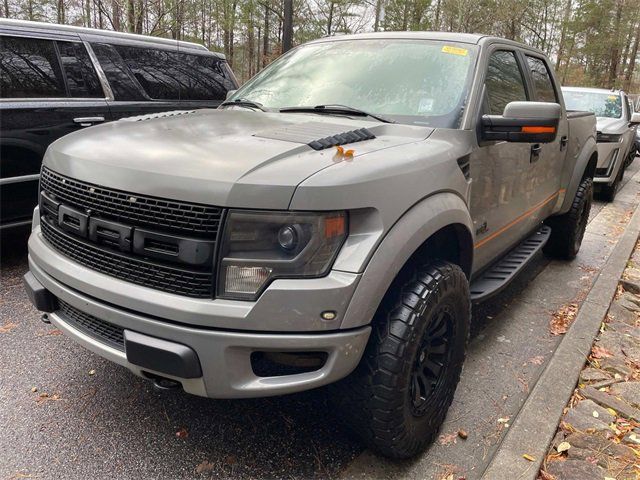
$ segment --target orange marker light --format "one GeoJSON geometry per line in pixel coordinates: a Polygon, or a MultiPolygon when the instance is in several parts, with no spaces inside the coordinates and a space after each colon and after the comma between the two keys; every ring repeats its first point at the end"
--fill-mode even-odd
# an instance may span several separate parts
{"type": "Polygon", "coordinates": [[[529,133],[534,134],[539,133],[537,134],[544,133],[555,133],[556,129],[555,127],[551,126],[524,126],[520,129],[522,133],[529,133]]]}
{"type": "Polygon", "coordinates": [[[346,226],[345,216],[341,216],[329,217],[325,219],[325,237],[328,238],[344,234],[346,226]]]}

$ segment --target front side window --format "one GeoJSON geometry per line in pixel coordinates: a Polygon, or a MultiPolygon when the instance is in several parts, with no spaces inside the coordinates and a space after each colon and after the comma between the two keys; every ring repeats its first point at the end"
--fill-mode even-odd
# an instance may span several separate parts
{"type": "Polygon", "coordinates": [[[64,42],[58,41],[57,44],[60,58],[66,79],[68,89],[70,97],[83,98],[98,98],[104,96],[99,80],[85,48],[83,44],[76,42],[64,42]]]}
{"type": "Polygon", "coordinates": [[[544,61],[535,57],[527,56],[527,60],[534,86],[535,92],[535,100],[541,102],[546,102],[557,103],[556,93],[555,92],[549,71],[544,61]]]}
{"type": "Polygon", "coordinates": [[[597,117],[618,118],[622,118],[622,103],[621,96],[617,94],[605,92],[581,91],[569,91],[563,91],[563,94],[567,110],[586,111],[594,113],[597,117]]]}
{"type": "Polygon", "coordinates": [[[65,89],[59,62],[56,53],[53,41],[31,38],[4,36],[0,36],[0,90],[2,98],[58,98],[67,96],[65,89]]]}
{"type": "Polygon", "coordinates": [[[257,75],[237,92],[231,99],[244,99],[260,103],[267,109],[277,110],[288,107],[312,107],[320,105],[343,105],[386,117],[398,122],[450,128],[458,128],[466,102],[471,76],[475,63],[477,47],[472,45],[420,40],[392,39],[366,39],[360,40],[333,40],[303,45],[286,54],[257,75]]]}
{"type": "Polygon", "coordinates": [[[524,79],[516,59],[515,53],[512,51],[501,50],[493,53],[490,58],[485,82],[489,113],[493,115],[502,115],[507,104],[514,101],[527,101],[527,97],[524,79]]]}

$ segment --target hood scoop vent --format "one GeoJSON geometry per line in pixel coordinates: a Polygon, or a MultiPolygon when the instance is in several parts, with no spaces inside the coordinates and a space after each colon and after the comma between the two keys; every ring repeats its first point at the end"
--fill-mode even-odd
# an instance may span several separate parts
{"type": "Polygon", "coordinates": [[[162,112],[122,118],[118,121],[131,121],[135,122],[142,121],[159,118],[165,118],[185,115],[195,113],[195,110],[177,110],[173,111],[162,112]]]}
{"type": "Polygon", "coordinates": [[[322,150],[336,146],[359,142],[377,138],[368,128],[352,129],[348,126],[336,124],[329,124],[321,122],[308,122],[301,124],[282,127],[275,129],[261,132],[253,135],[257,137],[285,141],[307,145],[315,150],[322,150]]]}

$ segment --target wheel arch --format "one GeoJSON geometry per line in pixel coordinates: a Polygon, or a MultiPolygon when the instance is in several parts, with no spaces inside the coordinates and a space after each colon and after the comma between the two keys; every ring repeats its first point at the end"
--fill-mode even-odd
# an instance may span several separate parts
{"type": "Polygon", "coordinates": [[[422,200],[403,215],[390,230],[379,244],[364,271],[361,279],[344,316],[341,328],[354,328],[370,323],[383,298],[396,279],[402,276],[402,273],[417,262],[423,263],[432,258],[438,258],[458,265],[470,279],[473,260],[473,244],[472,223],[468,209],[464,201],[456,194],[449,192],[442,192],[422,200]]]}
{"type": "Polygon", "coordinates": [[[595,174],[597,164],[598,156],[596,143],[594,137],[589,137],[585,143],[575,163],[574,168],[567,186],[563,202],[560,209],[556,214],[564,214],[570,209],[575,195],[579,186],[583,179],[588,177],[593,178],[595,174]]]}

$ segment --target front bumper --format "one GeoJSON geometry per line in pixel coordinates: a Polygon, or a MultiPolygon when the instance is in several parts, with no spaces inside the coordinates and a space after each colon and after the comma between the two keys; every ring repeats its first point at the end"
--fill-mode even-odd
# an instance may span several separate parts
{"type": "Polygon", "coordinates": [[[194,352],[201,368],[201,377],[187,378],[168,373],[175,370],[159,363],[157,369],[149,368],[149,363],[132,357],[127,345],[123,351],[113,347],[80,329],[59,308],[47,315],[54,325],[83,346],[103,357],[127,368],[137,375],[148,378],[163,377],[180,382],[184,390],[193,394],[215,398],[241,398],[280,395],[306,390],[334,382],[348,375],[359,363],[370,333],[369,326],[342,332],[307,334],[262,333],[231,331],[196,327],[170,322],[117,307],[83,294],[63,284],[42,270],[30,255],[29,259],[30,271],[36,281],[57,299],[86,314],[124,329],[125,339],[128,332],[140,334],[136,336],[139,343],[147,340],[158,346],[166,345],[167,354],[179,347],[185,347],[194,352]],[[252,366],[251,355],[255,352],[312,352],[326,352],[326,359],[323,365],[316,370],[289,375],[267,376],[257,376],[252,366]]]}

